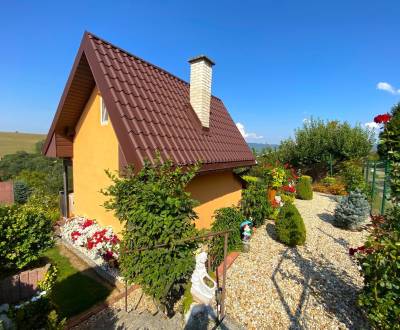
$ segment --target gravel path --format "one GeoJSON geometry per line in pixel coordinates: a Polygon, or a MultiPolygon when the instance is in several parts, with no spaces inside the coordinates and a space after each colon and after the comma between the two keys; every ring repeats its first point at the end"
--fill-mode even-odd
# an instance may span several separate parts
{"type": "Polygon", "coordinates": [[[364,329],[368,327],[360,311],[355,306],[357,292],[363,284],[357,266],[348,254],[349,247],[362,245],[368,233],[347,231],[335,227],[331,224],[336,203],[334,197],[314,192],[314,198],[310,201],[295,200],[295,203],[303,218],[307,229],[306,245],[295,248],[289,248],[275,240],[275,233],[273,221],[269,221],[262,227],[257,230],[251,242],[251,251],[240,255],[228,271],[227,280],[227,314],[248,329],[364,329]]]}

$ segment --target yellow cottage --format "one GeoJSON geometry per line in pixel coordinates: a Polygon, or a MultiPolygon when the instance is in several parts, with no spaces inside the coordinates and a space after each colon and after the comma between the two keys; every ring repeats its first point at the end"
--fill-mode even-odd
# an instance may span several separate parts
{"type": "Polygon", "coordinates": [[[195,210],[199,217],[196,223],[197,228],[209,228],[215,210],[222,207],[237,205],[241,197],[242,181],[233,172],[234,168],[255,165],[253,155],[220,99],[211,94],[212,70],[214,63],[204,55],[190,59],[190,84],[162,69],[109,43],[90,33],[85,32],[43,149],[45,156],[64,158],[64,190],[71,193],[65,195],[66,215],[79,215],[96,219],[102,226],[111,225],[116,232],[120,232],[121,226],[118,220],[102,206],[106,198],[99,192],[111,184],[104,170],[119,171],[130,163],[139,171],[146,159],[152,161],[158,151],[163,159],[171,159],[175,164],[186,166],[201,162],[201,169],[187,187],[193,198],[201,202],[195,210]]]}

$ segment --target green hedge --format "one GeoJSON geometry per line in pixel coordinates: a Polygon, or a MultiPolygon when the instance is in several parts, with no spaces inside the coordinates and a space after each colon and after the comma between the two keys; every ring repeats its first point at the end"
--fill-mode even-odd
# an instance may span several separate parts
{"type": "Polygon", "coordinates": [[[306,239],[306,229],[302,217],[297,209],[294,204],[290,204],[286,203],[281,209],[276,222],[276,230],[278,239],[283,243],[290,246],[303,245],[306,239]]]}
{"type": "Polygon", "coordinates": [[[0,268],[9,269],[20,269],[35,261],[40,257],[41,253],[53,244],[53,234],[52,230],[53,222],[49,217],[47,212],[42,208],[33,206],[29,204],[19,206],[0,206],[0,268]]]}
{"type": "Polygon", "coordinates": [[[313,192],[311,182],[312,184],[312,178],[309,176],[304,175],[300,177],[298,182],[296,186],[296,190],[297,194],[296,196],[298,199],[307,200],[312,200],[313,196],[313,192]]]}

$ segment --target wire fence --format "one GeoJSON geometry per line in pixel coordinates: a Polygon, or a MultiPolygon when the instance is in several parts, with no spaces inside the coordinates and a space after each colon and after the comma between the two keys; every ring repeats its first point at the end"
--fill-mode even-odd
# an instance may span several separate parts
{"type": "Polygon", "coordinates": [[[368,183],[370,187],[371,213],[374,215],[380,215],[384,214],[387,209],[391,207],[389,182],[390,176],[390,167],[388,161],[366,161],[363,167],[363,171],[366,182],[368,183]]]}

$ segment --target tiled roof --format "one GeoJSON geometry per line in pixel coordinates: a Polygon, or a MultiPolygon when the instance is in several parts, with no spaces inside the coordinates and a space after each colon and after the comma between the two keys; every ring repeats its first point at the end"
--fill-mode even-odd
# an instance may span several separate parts
{"type": "Polygon", "coordinates": [[[83,53],[86,57],[96,83],[102,95],[107,108],[123,153],[128,163],[132,162],[137,166],[141,166],[146,158],[152,160],[157,150],[163,159],[170,158],[178,165],[188,165],[201,161],[205,169],[234,167],[254,164],[254,158],[251,151],[230,116],[221,100],[213,96],[211,100],[210,125],[209,129],[202,128],[201,124],[191,106],[189,100],[189,84],[162,69],[147,62],[87,32],[82,40],[83,53]]]}

